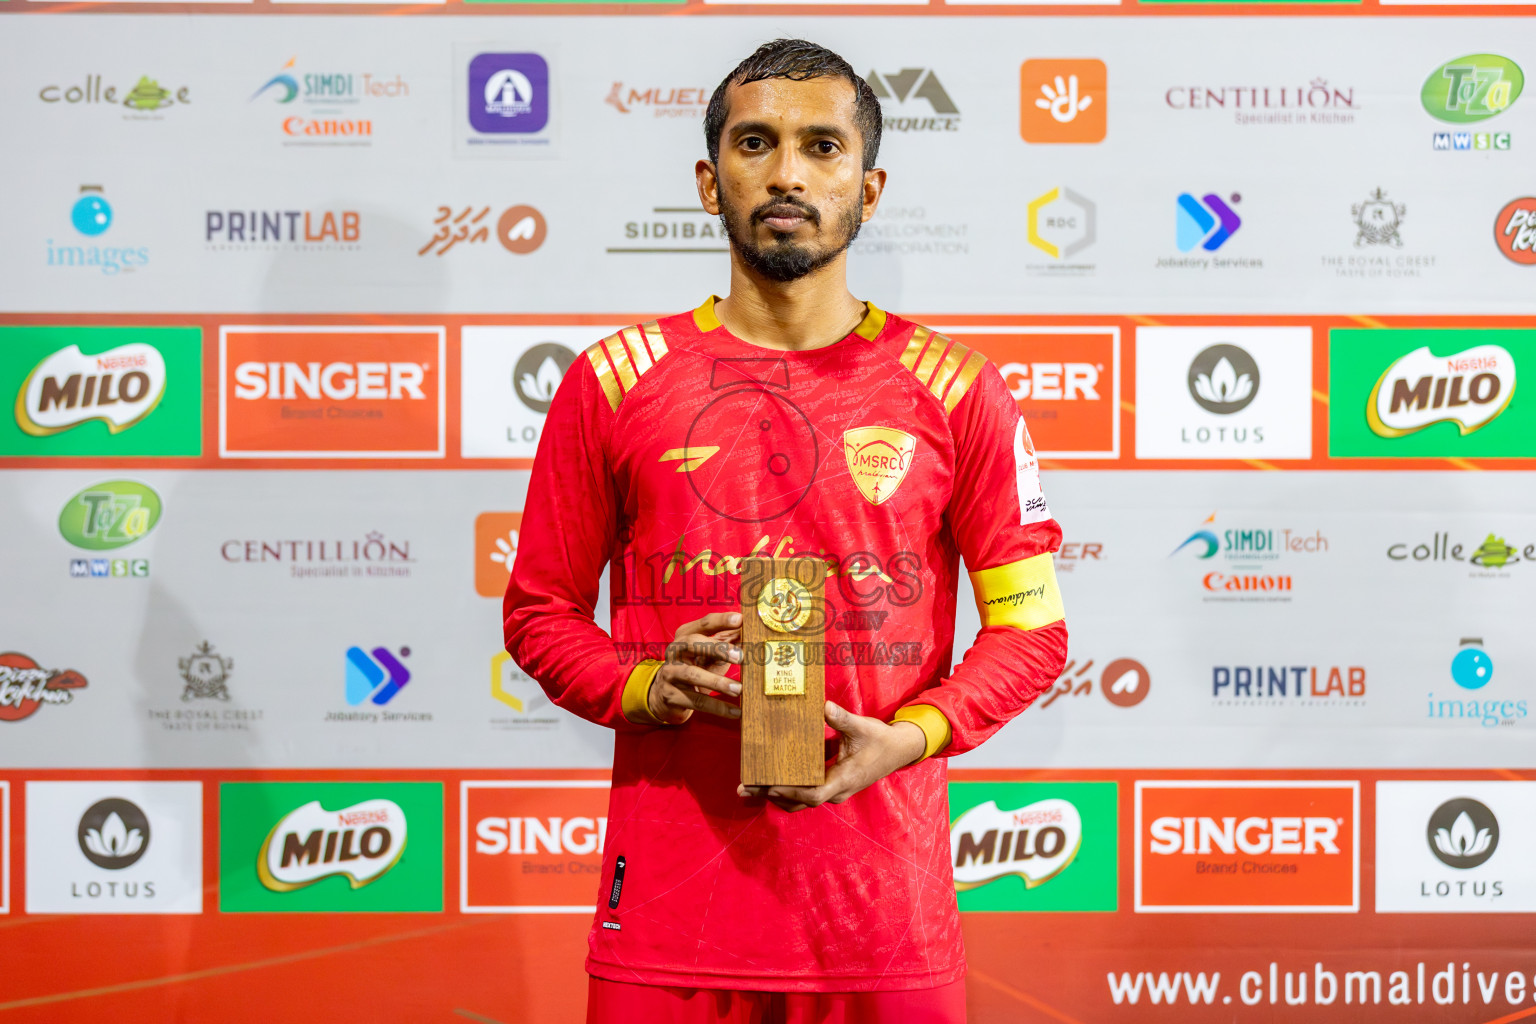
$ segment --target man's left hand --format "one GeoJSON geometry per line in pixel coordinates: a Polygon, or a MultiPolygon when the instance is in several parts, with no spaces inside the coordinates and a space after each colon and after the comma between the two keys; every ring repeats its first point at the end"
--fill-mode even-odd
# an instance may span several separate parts
{"type": "Polygon", "coordinates": [[[838,804],[893,772],[920,759],[926,748],[926,737],[922,729],[912,722],[900,721],[889,724],[878,719],[854,714],[829,701],[825,705],[825,722],[842,735],[838,757],[827,773],[824,784],[816,787],[766,786],[738,786],[738,795],[745,797],[764,797],[786,811],[793,812],[827,803],[838,804]]]}

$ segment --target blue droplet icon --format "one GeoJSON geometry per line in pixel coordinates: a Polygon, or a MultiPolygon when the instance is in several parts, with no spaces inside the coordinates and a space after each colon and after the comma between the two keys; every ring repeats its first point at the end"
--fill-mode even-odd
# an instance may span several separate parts
{"type": "Polygon", "coordinates": [[[112,221],[112,207],[103,197],[95,195],[86,195],[77,200],[72,209],[71,217],[74,227],[83,234],[90,236],[100,235],[107,230],[112,221]]]}
{"type": "Polygon", "coordinates": [[[1454,656],[1451,667],[1452,677],[1456,684],[1465,689],[1479,689],[1491,680],[1493,669],[1492,660],[1486,652],[1480,649],[1468,647],[1461,650],[1454,656]]]}

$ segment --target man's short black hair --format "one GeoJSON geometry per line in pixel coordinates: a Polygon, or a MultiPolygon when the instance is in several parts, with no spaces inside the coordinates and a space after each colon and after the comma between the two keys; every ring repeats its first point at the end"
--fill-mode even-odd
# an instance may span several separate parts
{"type": "Polygon", "coordinates": [[[856,90],[855,124],[860,133],[863,147],[862,162],[864,172],[873,169],[877,162],[883,123],[882,111],[878,99],[866,81],[854,71],[849,63],[833,51],[805,40],[781,38],[762,45],[742,62],[724,79],[713,93],[706,112],[704,124],[708,157],[712,163],[718,163],[719,143],[728,112],[727,94],[730,87],[772,78],[782,78],[799,81],[822,77],[841,77],[850,82],[856,90]]]}

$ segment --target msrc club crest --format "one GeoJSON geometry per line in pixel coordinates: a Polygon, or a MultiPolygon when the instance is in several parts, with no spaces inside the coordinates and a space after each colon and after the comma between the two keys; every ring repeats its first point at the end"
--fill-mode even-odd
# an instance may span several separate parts
{"type": "Polygon", "coordinates": [[[258,875],[265,888],[282,893],[299,889],[336,874],[347,878],[354,890],[383,877],[399,860],[406,846],[407,826],[405,813],[397,803],[386,799],[370,799],[336,811],[325,810],[319,801],[310,801],[281,818],[267,836],[258,855],[258,875]]]}
{"type": "Polygon", "coordinates": [[[893,427],[867,426],[845,430],[843,437],[843,448],[850,474],[859,491],[871,504],[879,505],[891,496],[907,475],[915,452],[916,437],[893,427]]]}

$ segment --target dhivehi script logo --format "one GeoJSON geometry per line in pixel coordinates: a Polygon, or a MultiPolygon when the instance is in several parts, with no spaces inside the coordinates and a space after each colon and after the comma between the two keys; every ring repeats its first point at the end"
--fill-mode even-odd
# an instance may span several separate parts
{"type": "Polygon", "coordinates": [[[891,496],[907,475],[915,451],[916,437],[901,430],[889,427],[868,426],[845,430],[843,437],[843,447],[849,471],[859,491],[871,504],[879,505],[891,496]]]}
{"type": "Polygon", "coordinates": [[[1441,421],[1455,422],[1463,436],[1487,425],[1508,407],[1516,385],[1515,363],[1510,352],[1500,345],[1479,345],[1447,357],[1435,356],[1427,346],[1419,348],[1395,360],[1380,377],[1369,396],[1366,413],[1370,429],[1379,436],[1391,438],[1409,435],[1441,421]]]}
{"type": "Polygon", "coordinates": [[[50,354],[28,375],[17,395],[14,418],[22,431],[33,436],[53,435],[92,420],[102,420],[112,434],[118,433],[142,421],[159,403],[165,393],[167,378],[165,359],[156,347],[143,343],[131,343],[94,355],[84,355],[76,344],[50,354]]]}
{"type": "Polygon", "coordinates": [[[1074,860],[1081,846],[1083,829],[1080,813],[1070,801],[1051,797],[1015,810],[1001,811],[992,799],[965,812],[951,825],[951,851],[956,891],[974,889],[1010,875],[1018,875],[1031,890],[1057,876],[1074,860]]]}
{"type": "Polygon", "coordinates": [[[291,892],[334,875],[346,877],[354,890],[379,879],[399,861],[407,841],[407,821],[401,806],[387,799],[371,799],[334,812],[324,809],[319,801],[312,801],[283,816],[269,833],[260,850],[257,868],[262,885],[275,892],[291,892]]]}

